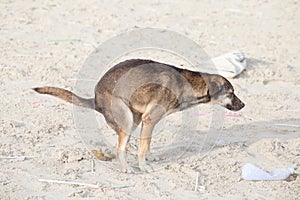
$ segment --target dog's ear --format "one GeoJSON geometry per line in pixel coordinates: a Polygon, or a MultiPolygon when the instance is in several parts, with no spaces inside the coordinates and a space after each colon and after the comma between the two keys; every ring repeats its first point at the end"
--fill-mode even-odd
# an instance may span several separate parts
{"type": "Polygon", "coordinates": [[[193,85],[194,87],[194,91],[197,91],[196,94],[198,100],[202,99],[201,100],[201,102],[204,103],[209,102],[211,99],[209,91],[209,86],[206,81],[202,78],[201,77],[197,77],[198,79],[198,83],[193,85]]]}
{"type": "Polygon", "coordinates": [[[220,85],[216,82],[211,82],[208,84],[208,88],[210,97],[213,97],[217,94],[222,90],[222,86],[221,88],[220,85]]]}
{"type": "Polygon", "coordinates": [[[200,100],[199,103],[201,102],[202,103],[206,103],[210,101],[211,99],[211,97],[209,93],[209,89],[208,85],[204,83],[204,87],[202,87],[202,90],[201,95],[197,95],[197,99],[200,100]]]}

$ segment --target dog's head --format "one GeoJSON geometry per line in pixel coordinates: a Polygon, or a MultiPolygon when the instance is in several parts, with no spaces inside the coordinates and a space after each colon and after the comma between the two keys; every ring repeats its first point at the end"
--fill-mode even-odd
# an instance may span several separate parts
{"type": "Polygon", "coordinates": [[[230,82],[226,79],[223,77],[219,75],[210,75],[206,81],[206,83],[208,86],[210,98],[212,103],[218,104],[232,111],[237,111],[242,109],[245,105],[234,93],[234,89],[230,82]]]}

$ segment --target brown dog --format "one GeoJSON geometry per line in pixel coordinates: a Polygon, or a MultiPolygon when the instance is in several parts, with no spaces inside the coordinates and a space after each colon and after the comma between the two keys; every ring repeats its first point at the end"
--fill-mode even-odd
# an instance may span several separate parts
{"type": "Polygon", "coordinates": [[[153,128],[161,118],[167,115],[196,105],[202,103],[212,103],[221,105],[232,111],[237,111],[243,108],[244,104],[234,93],[233,87],[228,80],[219,75],[214,75],[186,70],[169,65],[149,60],[134,59],[125,61],[118,64],[111,68],[101,79],[98,83],[95,89],[95,98],[87,99],[78,96],[69,91],[60,88],[50,87],[46,87],[34,88],[34,90],[42,94],[50,94],[58,97],[76,105],[94,109],[103,114],[109,126],[117,132],[118,138],[117,156],[120,163],[122,171],[129,173],[134,172],[125,159],[125,148],[132,132],[142,121],[142,129],[140,135],[140,145],[138,154],[139,164],[139,168],[143,171],[150,171],[145,162],[145,155],[149,151],[152,132],[153,128]]]}

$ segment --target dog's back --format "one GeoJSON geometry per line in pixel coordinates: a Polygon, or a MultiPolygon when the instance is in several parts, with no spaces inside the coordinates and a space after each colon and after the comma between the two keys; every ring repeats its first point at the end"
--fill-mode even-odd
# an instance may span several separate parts
{"type": "Polygon", "coordinates": [[[196,101],[192,104],[208,101],[207,96],[208,89],[204,80],[199,72],[194,72],[182,69],[169,65],[149,60],[133,59],[135,60],[127,60],[116,65],[103,76],[95,88],[95,99],[96,109],[103,111],[104,107],[107,109],[107,102],[111,102],[111,97],[116,97],[120,98],[130,107],[142,113],[143,113],[147,105],[153,102],[162,106],[167,110],[174,109],[179,109],[179,106],[184,104],[184,102],[196,101]]]}

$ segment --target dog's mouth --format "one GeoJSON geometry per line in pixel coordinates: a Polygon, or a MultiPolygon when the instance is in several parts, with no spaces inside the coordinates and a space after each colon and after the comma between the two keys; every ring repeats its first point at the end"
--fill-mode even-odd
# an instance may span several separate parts
{"type": "Polygon", "coordinates": [[[242,109],[245,105],[242,101],[241,103],[240,103],[237,105],[233,105],[227,104],[225,107],[229,110],[234,111],[238,111],[242,109]]]}

